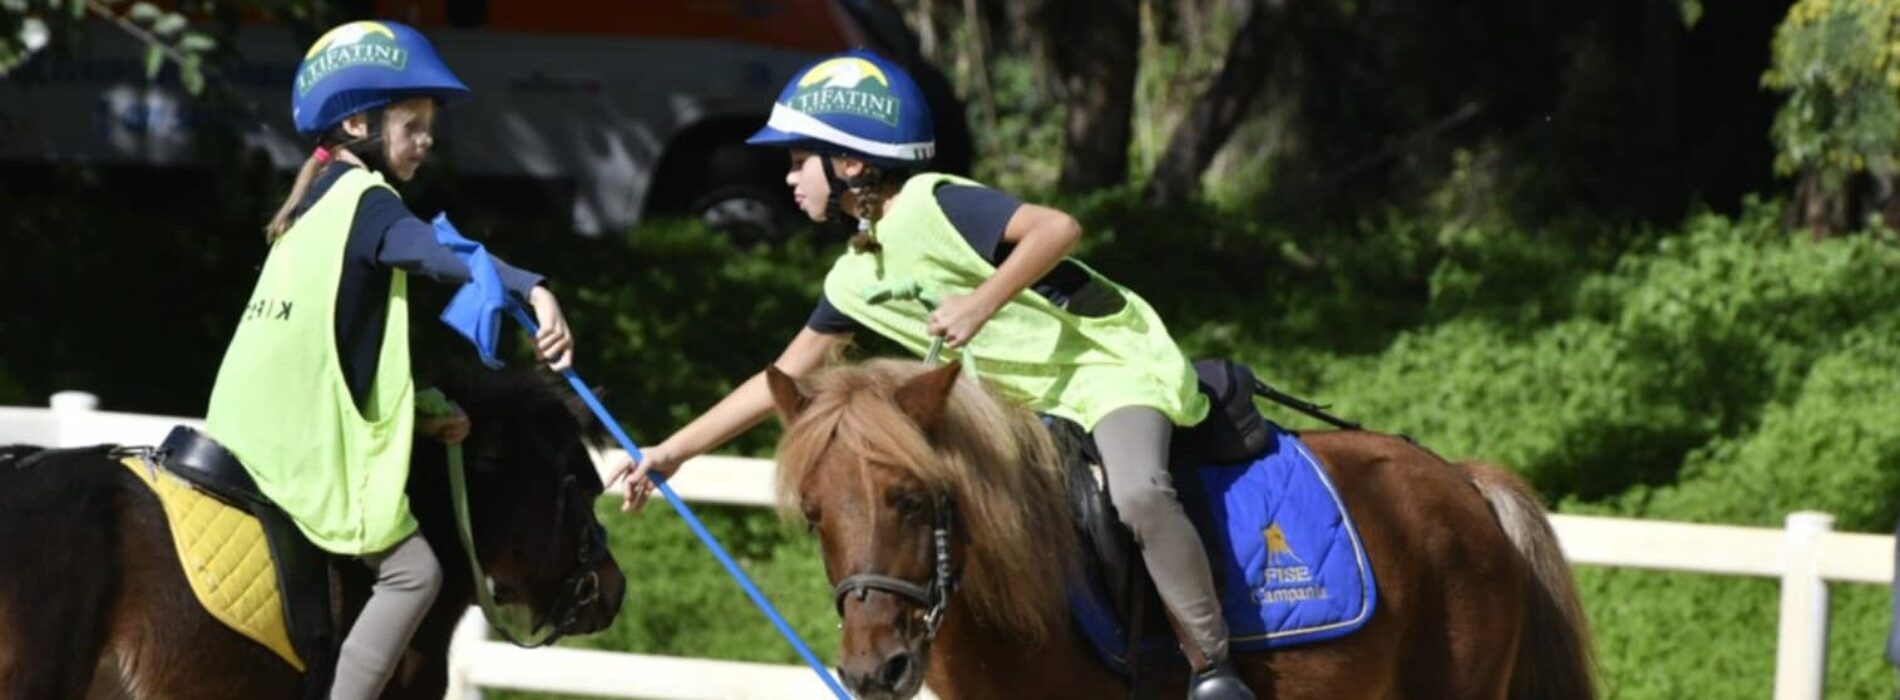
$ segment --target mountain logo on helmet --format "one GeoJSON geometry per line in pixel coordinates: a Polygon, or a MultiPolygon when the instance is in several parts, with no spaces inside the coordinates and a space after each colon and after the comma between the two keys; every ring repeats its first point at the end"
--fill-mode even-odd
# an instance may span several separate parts
{"type": "Polygon", "coordinates": [[[846,56],[827,60],[811,68],[797,82],[797,88],[789,102],[789,107],[806,114],[847,114],[876,120],[888,125],[897,126],[902,103],[891,91],[889,77],[875,64],[862,58],[846,56]]]}
{"type": "Polygon", "coordinates": [[[360,66],[374,66],[400,72],[407,67],[410,51],[399,43],[394,31],[380,23],[369,21],[359,21],[344,24],[332,29],[317,40],[306,55],[303,65],[296,78],[296,88],[300,94],[306,94],[318,83],[340,70],[360,66]]]}

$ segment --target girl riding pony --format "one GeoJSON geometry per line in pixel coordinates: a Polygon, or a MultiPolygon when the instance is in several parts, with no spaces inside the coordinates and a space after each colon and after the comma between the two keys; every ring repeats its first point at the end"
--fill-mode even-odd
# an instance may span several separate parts
{"type": "MultiPolygon", "coordinates": [[[[1139,542],[1148,568],[1195,669],[1190,698],[1252,698],[1226,661],[1228,634],[1200,538],[1176,499],[1167,468],[1172,430],[1199,422],[1210,409],[1190,365],[1152,308],[1138,295],[1067,256],[1083,231],[1065,212],[1032,204],[963,178],[924,170],[934,150],[933,127],[921,93],[905,71],[875,54],[858,50],[824,59],[800,71],[781,93],[765,126],[748,142],[790,150],[786,181],[798,206],[815,222],[854,216],[860,230],[827,275],[817,308],[774,364],[796,378],[831,362],[859,331],[879,334],[922,356],[936,338],[968,357],[990,383],[1033,410],[1072,420],[1091,431],[1102,452],[1111,499],[1139,542]],[[933,310],[917,303],[875,303],[866,289],[917,287],[941,296],[933,310]]],[[[647,449],[642,464],[624,464],[614,477],[626,476],[624,509],[640,507],[652,489],[645,474],[673,475],[685,460],[716,448],[765,418],[774,405],[762,372],[659,445],[647,449]]]]}
{"type": "MultiPolygon", "coordinates": [[[[453,286],[469,280],[469,267],[437,242],[433,229],[410,213],[389,182],[409,182],[432,148],[437,105],[469,92],[417,31],[394,21],[358,21],[332,28],[309,49],[296,74],[292,97],[294,124],[316,145],[267,231],[271,248],[218,374],[207,414],[207,431],[241,461],[261,491],[283,509],[314,544],[329,552],[359,558],[375,571],[374,591],[341,647],[330,698],[356,700],[378,697],[441,585],[442,569],[411,514],[404,491],[414,433],[457,442],[468,435],[467,418],[457,415],[417,421],[409,352],[407,285],[411,272],[453,286]]],[[[558,303],[537,275],[496,262],[504,284],[518,300],[530,304],[539,318],[538,352],[558,370],[571,363],[572,342],[558,303]]]]}

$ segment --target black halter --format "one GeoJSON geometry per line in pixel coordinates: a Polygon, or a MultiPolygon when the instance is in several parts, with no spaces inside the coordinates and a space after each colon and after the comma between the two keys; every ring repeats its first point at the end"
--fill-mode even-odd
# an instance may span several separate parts
{"type": "MultiPolygon", "coordinates": [[[[585,510],[576,511],[584,521],[574,559],[574,567],[568,571],[561,585],[562,595],[551,614],[545,617],[536,612],[530,631],[547,630],[544,634],[519,637],[505,620],[500,605],[522,596],[511,590],[491,590],[491,580],[481,568],[470,524],[465,470],[462,445],[454,442],[446,447],[451,489],[451,502],[455,512],[456,527],[469,562],[478,603],[491,627],[510,643],[523,647],[536,647],[550,644],[573,630],[580,608],[599,599],[599,581],[594,569],[607,555],[604,528],[585,510]]],[[[567,506],[567,497],[577,489],[578,481],[573,474],[565,476],[556,492],[556,528],[563,526],[570,512],[567,506]]]]}
{"type": "MultiPolygon", "coordinates": [[[[503,625],[492,625],[502,636],[515,645],[530,648],[547,645],[572,632],[578,621],[579,611],[600,598],[598,565],[608,554],[604,527],[583,511],[582,516],[586,521],[580,530],[580,539],[570,563],[572,567],[563,578],[559,589],[563,594],[545,620],[554,620],[549,636],[524,642],[518,639],[503,625]]],[[[567,497],[577,486],[577,478],[570,474],[564,478],[557,495],[557,510],[555,521],[558,527],[564,525],[568,514],[567,497]]],[[[550,570],[554,562],[545,561],[555,555],[554,550],[548,550],[543,563],[537,570],[550,570]]],[[[500,591],[496,593],[496,602],[511,602],[512,592],[500,591]]]]}
{"type": "Polygon", "coordinates": [[[834,604],[841,619],[845,597],[855,593],[860,601],[864,600],[870,591],[880,591],[908,600],[925,609],[926,634],[923,642],[928,643],[934,639],[941,624],[951,595],[956,591],[959,575],[953,568],[950,549],[950,536],[955,530],[955,504],[948,496],[940,494],[934,499],[935,524],[931,534],[935,565],[932,579],[924,586],[901,579],[874,573],[855,574],[842,579],[834,588],[834,604]]]}

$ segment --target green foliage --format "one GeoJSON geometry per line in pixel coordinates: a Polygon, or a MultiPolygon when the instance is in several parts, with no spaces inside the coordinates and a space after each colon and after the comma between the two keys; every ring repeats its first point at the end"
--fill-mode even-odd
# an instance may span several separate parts
{"type": "Polygon", "coordinates": [[[12,372],[12,389],[24,404],[43,405],[52,392],[78,388],[98,394],[107,410],[201,416],[220,358],[263,256],[261,194],[242,190],[219,191],[200,178],[175,176],[168,182],[179,189],[157,186],[127,187],[117,179],[80,171],[36,172],[32,178],[12,178],[0,185],[0,245],[9,273],[0,277],[0,295],[14,301],[0,319],[0,366],[12,372]],[[231,210],[205,201],[215,193],[231,210]],[[256,209],[236,205],[250,200],[256,209]]]}
{"type": "MultiPolygon", "coordinates": [[[[1889,232],[1812,242],[1780,234],[1776,206],[1754,205],[1740,217],[1696,216],[1675,231],[1568,223],[1524,230],[1482,216],[1443,223],[1391,216],[1314,234],[1206,203],[1161,212],[1138,205],[1133,189],[1057,203],[1085,221],[1085,260],[1149,297],[1192,355],[1246,359],[1277,387],[1319,399],[1379,430],[1410,433],[1442,453],[1514,466],[1567,510],[1645,518],[1775,525],[1790,509],[1830,510],[1845,529],[1886,529],[1900,487],[1900,340],[1900,253],[1889,232]]],[[[116,410],[196,414],[263,248],[255,226],[274,201],[265,193],[234,190],[221,202],[251,201],[229,212],[178,196],[62,174],[48,184],[0,187],[0,247],[19,257],[0,290],[15,299],[39,299],[0,316],[0,346],[0,396],[29,404],[60,388],[94,389],[116,410]],[[115,191],[114,207],[94,204],[115,191]]],[[[582,376],[609,389],[605,400],[642,442],[660,440],[773,358],[806,317],[840,239],[816,233],[777,248],[739,248],[696,225],[659,221],[621,238],[583,241],[556,230],[474,219],[459,222],[511,262],[550,274],[578,336],[582,376]]],[[[1772,668],[1774,585],[1765,581],[1588,569],[1581,576],[1601,640],[1611,698],[1729,697],[1759,693],[1772,668]]],[[[624,614],[611,631],[574,645],[793,663],[790,651],[669,511],[659,504],[637,517],[602,511],[631,587],[624,614]]],[[[707,521],[821,655],[836,652],[834,617],[813,541],[768,513],[709,509],[707,521]]],[[[1831,687],[1847,698],[1885,694],[1890,675],[1875,658],[1884,624],[1879,590],[1838,586],[1831,687]]],[[[426,320],[416,325],[418,362],[469,351],[426,320]]],[[[424,320],[447,290],[418,283],[412,303],[424,320]]],[[[769,452],[773,428],[751,432],[731,451],[769,452]]],[[[1309,423],[1276,408],[1271,415],[1299,427],[1309,423]]]]}
{"type": "MultiPolygon", "coordinates": [[[[660,655],[702,657],[803,666],[803,661],[671,509],[657,501],[637,515],[620,514],[617,501],[602,503],[597,514],[608,530],[612,553],[629,579],[620,615],[609,629],[597,634],[562,641],[563,646],[660,655]]],[[[757,510],[698,507],[695,512],[810,647],[829,667],[835,664],[840,634],[831,611],[831,593],[814,539],[800,528],[757,510]]],[[[502,691],[484,693],[487,697],[555,699],[569,696],[502,691]]]]}
{"type": "MultiPolygon", "coordinates": [[[[617,502],[603,503],[598,514],[609,530],[613,553],[630,579],[621,617],[604,633],[576,640],[576,646],[678,656],[702,656],[760,662],[799,664],[804,663],[673,511],[660,501],[636,515],[621,514],[617,502]]],[[[798,526],[778,521],[773,515],[749,509],[699,507],[694,511],[821,659],[834,660],[840,636],[830,612],[831,598],[815,539],[798,526]]]]}
{"type": "Polygon", "coordinates": [[[83,50],[85,26],[90,23],[105,22],[145,45],[143,61],[147,80],[159,80],[169,64],[179,85],[192,96],[202,96],[210,82],[221,79],[216,61],[227,53],[219,37],[233,30],[240,12],[252,12],[299,20],[311,20],[324,13],[324,4],[313,0],[190,0],[168,3],[119,0],[0,0],[0,79],[7,76],[44,51],[83,50]]]}
{"type": "MultiPolygon", "coordinates": [[[[1052,188],[1059,174],[1064,105],[1044,99],[1036,88],[1034,62],[1024,55],[999,55],[992,64],[990,77],[998,111],[996,123],[990,127],[973,129],[977,156],[974,176],[979,180],[1009,191],[1046,191],[1052,188]]],[[[973,124],[980,120],[973,105],[969,111],[973,124]]],[[[973,94],[966,88],[960,94],[973,94]]]]}
{"type": "Polygon", "coordinates": [[[1763,84],[1788,95],[1776,117],[1772,134],[1779,151],[1775,167],[1785,174],[1809,168],[1820,173],[1828,190],[1838,192],[1848,175],[1859,172],[1894,173],[1900,149],[1900,132],[1894,128],[1900,117],[1900,2],[1889,0],[1801,0],[1795,3],[1774,36],[1772,65],[1763,78],[1763,84]]]}
{"type": "MultiPolygon", "coordinates": [[[[715,232],[689,222],[655,222],[627,237],[551,249],[503,235],[493,237],[491,247],[529,269],[551,271],[569,321],[577,330],[584,377],[610,389],[606,402],[639,440],[657,442],[777,357],[813,311],[823,274],[843,241],[822,248],[808,235],[776,247],[739,248],[715,232]]],[[[760,429],[727,450],[758,454],[768,452],[776,431],[760,429]]],[[[452,354],[467,350],[450,344],[439,351],[452,354]]]]}
{"type": "MultiPolygon", "coordinates": [[[[1277,387],[1318,399],[1378,430],[1409,433],[1448,456],[1496,461],[1520,470],[1566,510],[1629,517],[1774,525],[1791,509],[1830,510],[1845,529],[1884,530],[1893,519],[1900,487],[1900,331],[1900,252],[1890,231],[1810,243],[1781,233],[1777,206],[1753,203],[1737,216],[1698,215],[1671,229],[1558,218],[1538,227],[1512,224],[1481,149],[1431,196],[1430,218],[1376,209],[1350,222],[1294,227],[1244,204],[1199,203],[1164,211],[1142,206],[1132,188],[1054,203],[1085,222],[1083,259],[1151,299],[1191,355],[1246,359],[1277,387]]],[[[19,301],[0,321],[0,342],[0,401],[35,404],[57,388],[94,389],[116,410],[196,414],[263,250],[256,228],[280,195],[265,176],[135,183],[64,170],[45,181],[10,180],[0,191],[0,247],[13,262],[0,291],[19,301]]],[[[660,440],[773,358],[806,318],[839,237],[816,232],[775,248],[740,248],[693,224],[657,221],[621,237],[590,241],[542,224],[460,219],[510,262],[549,274],[576,331],[582,372],[641,442],[660,440]]],[[[1733,697],[1759,695],[1772,677],[1775,589],[1771,581],[1586,568],[1579,572],[1604,658],[1608,698],[1733,697]]],[[[796,664],[790,651],[663,504],[635,517],[602,506],[616,556],[631,579],[626,608],[612,630],[572,645],[796,664]]],[[[836,653],[834,617],[813,540],[767,513],[708,508],[702,516],[822,656],[836,653]]],[[[1874,587],[1836,586],[1830,689],[1841,698],[1892,695],[1891,673],[1877,660],[1886,602],[1874,587]]],[[[992,176],[1032,184],[1055,153],[1052,122],[1004,117],[1011,139],[1034,140],[1013,160],[985,159],[992,176]]],[[[415,284],[419,360],[469,352],[427,320],[446,290],[415,284]]],[[[749,433],[729,451],[764,455],[774,438],[772,427],[749,433]]],[[[1273,417],[1306,428],[1306,421],[1272,408],[1273,417]]]]}
{"type": "MultiPolygon", "coordinates": [[[[1636,488],[1609,503],[1574,509],[1626,517],[1778,526],[1789,511],[1819,509],[1836,514],[1838,529],[1886,531],[1893,521],[1900,484],[1900,429],[1893,398],[1900,385],[1900,329],[1892,315],[1846,333],[1809,371],[1789,396],[1763,411],[1758,431],[1713,440],[1689,455],[1678,483],[1636,488]]],[[[1608,678],[1617,692],[1606,697],[1743,697],[1772,685],[1777,589],[1773,581],[1587,570],[1583,578],[1608,678]]],[[[1886,590],[1874,586],[1833,586],[1828,697],[1881,697],[1894,694],[1892,671],[1879,658],[1890,613],[1886,590]]]]}
{"type": "MultiPolygon", "coordinates": [[[[1792,509],[1836,512],[1842,529],[1884,530],[1895,515],[1900,479],[1900,329],[1899,250],[1879,234],[1808,243],[1779,233],[1777,206],[1754,204],[1742,217],[1697,216],[1675,232],[1565,224],[1527,232],[1487,223],[1440,227],[1394,218],[1314,240],[1208,205],[1160,213],[1136,205],[1129,191],[1061,203],[1084,219],[1091,240],[1083,257],[1151,298],[1193,355],[1230,355],[1250,361],[1280,387],[1319,398],[1378,429],[1411,433],[1448,456],[1486,459],[1516,467],[1570,511],[1658,519],[1775,525],[1792,509]],[[1182,252],[1184,231],[1196,236],[1193,277],[1146,262],[1182,252]]],[[[1740,697],[1758,694],[1772,683],[1777,587],[1769,580],[1583,567],[1577,573],[1596,629],[1608,698],[1740,697]]],[[[733,351],[723,380],[628,373],[611,384],[687,397],[650,421],[683,420],[769,354],[806,306],[812,283],[832,248],[800,241],[780,259],[726,248],[688,226],[640,231],[624,260],[664,256],[693,266],[715,294],[786,295],[786,308],[726,324],[652,268],[612,275],[615,295],[584,291],[588,330],[610,317],[641,348],[696,343],[710,321],[719,337],[766,338],[762,346],[733,351]]],[[[657,508],[634,518],[603,511],[634,589],[624,615],[611,632],[576,645],[795,663],[791,653],[670,514],[657,508]]],[[[813,541],[765,513],[715,510],[713,526],[822,655],[835,653],[833,619],[813,541]]],[[[1878,658],[1887,618],[1885,592],[1877,587],[1836,586],[1834,592],[1830,696],[1890,696],[1893,675],[1878,658]]],[[[701,367],[691,352],[664,356],[684,367],[701,367]]],[[[1273,417],[1301,426],[1305,421],[1273,408],[1273,417]]]]}

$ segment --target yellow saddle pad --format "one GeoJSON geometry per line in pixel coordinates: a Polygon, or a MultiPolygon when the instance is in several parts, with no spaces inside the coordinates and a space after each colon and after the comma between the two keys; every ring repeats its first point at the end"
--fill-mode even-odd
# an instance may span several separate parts
{"type": "Polygon", "coordinates": [[[151,488],[163,505],[185,577],[204,609],[230,628],[268,648],[301,673],[306,667],[290,643],[274,564],[260,523],[245,511],[203,493],[185,481],[137,457],[125,457],[121,462],[151,488]]]}

